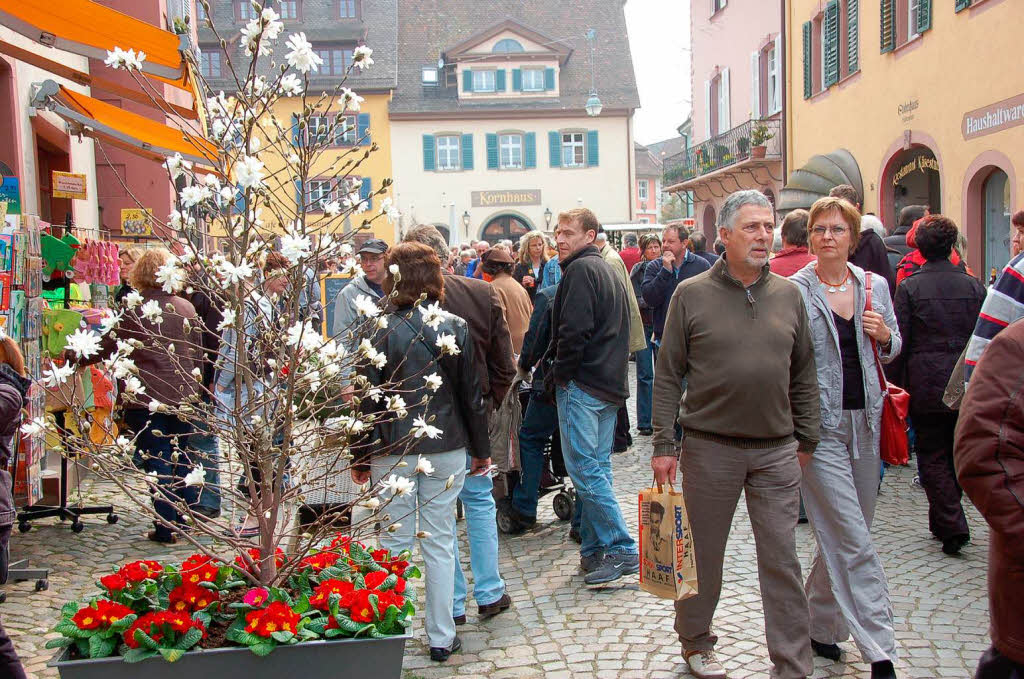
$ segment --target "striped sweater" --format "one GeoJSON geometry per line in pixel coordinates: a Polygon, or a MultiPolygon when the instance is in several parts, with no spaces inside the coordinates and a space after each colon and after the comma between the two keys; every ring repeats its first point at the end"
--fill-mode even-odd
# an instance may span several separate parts
{"type": "Polygon", "coordinates": [[[965,381],[969,381],[974,368],[988,344],[996,335],[1009,325],[1024,316],[1024,253],[1012,259],[992,286],[986,299],[983,304],[974,332],[969,342],[965,359],[965,381]]]}

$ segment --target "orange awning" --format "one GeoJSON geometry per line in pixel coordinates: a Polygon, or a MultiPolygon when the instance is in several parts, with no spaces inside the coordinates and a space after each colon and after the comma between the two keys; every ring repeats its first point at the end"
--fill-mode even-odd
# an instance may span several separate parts
{"type": "Polygon", "coordinates": [[[161,161],[166,157],[179,153],[187,160],[207,166],[213,166],[218,156],[217,148],[214,144],[202,137],[185,133],[181,130],[67,89],[50,79],[40,84],[32,104],[35,108],[51,110],[71,124],[73,128],[87,135],[113,144],[152,159],[161,161]]]}

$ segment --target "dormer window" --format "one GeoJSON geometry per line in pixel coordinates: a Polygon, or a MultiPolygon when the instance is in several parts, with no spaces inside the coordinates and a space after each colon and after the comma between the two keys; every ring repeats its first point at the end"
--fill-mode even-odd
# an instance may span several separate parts
{"type": "Polygon", "coordinates": [[[525,51],[521,43],[516,40],[509,38],[500,40],[496,43],[492,50],[493,53],[520,53],[525,51]]]}
{"type": "Polygon", "coordinates": [[[423,67],[421,73],[421,81],[424,86],[429,86],[436,87],[438,84],[438,69],[435,67],[423,67]]]}
{"type": "Polygon", "coordinates": [[[522,91],[527,92],[543,91],[546,89],[545,84],[545,69],[541,68],[524,68],[522,71],[522,91]]]}
{"type": "Polygon", "coordinates": [[[474,70],[472,73],[472,92],[496,92],[495,74],[497,73],[493,70],[474,70]]]}

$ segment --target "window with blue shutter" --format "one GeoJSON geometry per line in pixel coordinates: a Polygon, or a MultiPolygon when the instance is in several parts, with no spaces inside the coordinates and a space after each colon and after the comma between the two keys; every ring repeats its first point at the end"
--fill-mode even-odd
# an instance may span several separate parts
{"type": "Polygon", "coordinates": [[[813,29],[812,22],[808,21],[803,24],[802,31],[804,95],[805,100],[813,95],[813,64],[812,33],[813,29]]]}
{"type": "Polygon", "coordinates": [[[847,26],[846,45],[848,61],[848,66],[847,73],[853,73],[859,70],[859,0],[847,0],[847,26]]]}
{"type": "Polygon", "coordinates": [[[363,177],[361,186],[360,187],[360,199],[367,202],[361,206],[364,210],[368,211],[373,209],[373,202],[371,194],[372,192],[372,182],[370,177],[363,177]]]}
{"type": "Polygon", "coordinates": [[[826,5],[823,20],[823,55],[824,61],[823,88],[825,89],[837,83],[839,79],[839,0],[832,0],[826,5]]]}
{"type": "Polygon", "coordinates": [[[463,72],[463,92],[473,92],[473,88],[472,71],[469,69],[465,69],[463,72]]]}
{"type": "Polygon", "coordinates": [[[517,92],[522,90],[522,70],[518,68],[512,70],[512,90],[517,92]]]}
{"type": "Polygon", "coordinates": [[[971,6],[971,0],[956,0],[955,5],[955,11],[959,12],[971,6]]]}
{"type": "Polygon", "coordinates": [[[433,135],[426,134],[422,135],[423,159],[423,166],[425,171],[432,171],[436,169],[435,138],[433,135]]]}
{"type": "Polygon", "coordinates": [[[370,124],[370,115],[367,113],[359,113],[357,119],[357,136],[360,145],[365,146],[371,145],[371,140],[369,132],[370,124]]]}
{"type": "Polygon", "coordinates": [[[555,69],[550,67],[545,69],[544,79],[545,87],[545,91],[551,91],[555,90],[555,69]]]}
{"type": "Polygon", "coordinates": [[[462,134],[461,139],[462,169],[465,170],[473,170],[473,134],[462,134]]]}
{"type": "Polygon", "coordinates": [[[506,91],[506,69],[497,69],[495,75],[495,92],[502,92],[506,91]]]}
{"type": "Polygon", "coordinates": [[[529,132],[524,135],[524,169],[536,169],[536,133],[532,132],[529,132]]]}
{"type": "Polygon", "coordinates": [[[550,167],[555,168],[561,167],[561,134],[557,131],[551,131],[548,133],[549,141],[549,163],[550,167]]]}
{"type": "Polygon", "coordinates": [[[499,169],[499,158],[498,139],[497,134],[488,133],[486,137],[487,163],[487,169],[499,169]]]}
{"type": "Polygon", "coordinates": [[[589,130],[586,134],[586,167],[594,167],[598,166],[599,162],[598,130],[589,130]]]}

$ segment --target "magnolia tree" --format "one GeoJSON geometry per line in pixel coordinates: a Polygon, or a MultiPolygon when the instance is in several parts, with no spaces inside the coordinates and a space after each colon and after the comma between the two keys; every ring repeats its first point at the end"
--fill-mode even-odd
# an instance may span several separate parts
{"type": "MultiPolygon", "coordinates": [[[[219,441],[221,462],[218,488],[225,506],[256,519],[258,538],[240,538],[227,511],[222,519],[208,519],[171,492],[212,483],[187,438],[155,430],[154,435],[170,438],[178,474],[145,473],[146,456],[130,433],[107,437],[68,437],[65,454],[83,457],[100,476],[116,485],[135,509],[174,529],[152,509],[151,495],[171,501],[190,527],[181,534],[200,552],[225,563],[236,562],[254,584],[282,584],[338,530],[331,524],[338,516],[326,515],[299,530],[289,516],[308,494],[325,492],[349,476],[353,460],[367,453],[407,454],[418,438],[442,434],[427,418],[418,418],[409,438],[386,447],[372,435],[375,423],[408,416],[406,400],[421,384],[372,383],[364,376],[368,370],[385,368],[386,359],[365,337],[386,330],[388,317],[371,298],[355,299],[359,322],[330,337],[321,333],[317,273],[325,259],[340,261],[342,273],[361,274],[350,240],[374,222],[398,218],[387,194],[390,178],[360,193],[360,166],[379,150],[376,144],[337,149],[330,140],[353,131],[345,114],[357,112],[363,99],[345,85],[351,72],[373,66],[370,47],[356,47],[348,73],[330,91],[311,91],[311,82],[322,62],[302,32],[283,38],[283,24],[274,9],[253,3],[257,16],[241,30],[248,61],[237,64],[225,50],[220,56],[237,92],[213,92],[204,80],[206,120],[201,125],[173,117],[188,140],[205,137],[217,151],[207,166],[194,165],[178,156],[166,159],[167,178],[179,188],[176,208],[161,224],[167,248],[176,254],[156,274],[163,291],[189,297],[200,291],[222,310],[223,321],[208,328],[201,318],[184,320],[185,339],[163,334],[176,310],[132,292],[121,309],[109,309],[99,330],[79,328],[67,340],[68,363],[55,362],[45,372],[42,384],[63,399],[83,432],[90,426],[74,392],[75,364],[99,360],[122,385],[125,401],[188,424],[188,430],[212,433],[219,441]],[[140,374],[132,354],[142,349],[161,351],[172,369],[196,381],[198,396],[171,403],[146,392],[147,376],[140,374]],[[313,176],[335,188],[318,198],[295,194],[313,176]],[[216,387],[202,384],[202,360],[213,360],[217,369],[216,387]],[[221,338],[212,355],[204,355],[199,337],[208,331],[221,338]],[[273,251],[284,257],[280,268],[264,274],[262,264],[273,251]],[[361,196],[381,196],[379,212],[369,213],[361,196]],[[144,334],[120,332],[128,318],[146,330],[144,334]],[[344,228],[357,213],[365,216],[355,228],[344,228]],[[219,250],[207,250],[211,235],[218,236],[219,250]]],[[[413,491],[410,481],[392,474],[376,487],[360,487],[351,504],[385,512],[392,496],[413,491]]],[[[146,54],[114,49],[105,63],[111,68],[128,70],[158,106],[172,110],[139,70],[146,54]]],[[[417,376],[434,392],[442,385],[438,374],[417,376]]],[[[25,433],[40,436],[46,422],[27,422],[25,433]]],[[[433,472],[427,459],[410,457],[421,473],[433,472]]],[[[368,528],[366,521],[350,526],[355,537],[368,528]]],[[[453,342],[439,342],[440,351],[458,351],[453,342]]],[[[420,309],[428,319],[441,316],[433,309],[420,309]]],[[[201,142],[196,141],[196,156],[205,154],[201,142]]]]}

